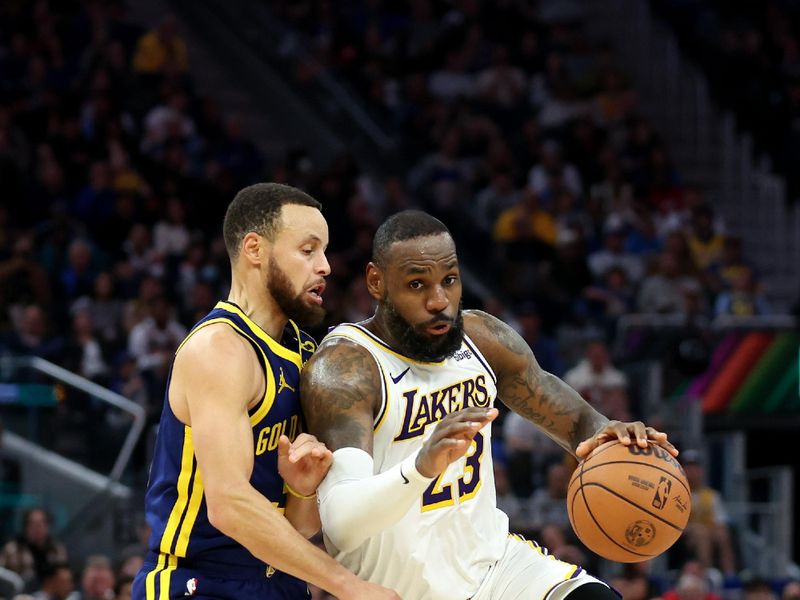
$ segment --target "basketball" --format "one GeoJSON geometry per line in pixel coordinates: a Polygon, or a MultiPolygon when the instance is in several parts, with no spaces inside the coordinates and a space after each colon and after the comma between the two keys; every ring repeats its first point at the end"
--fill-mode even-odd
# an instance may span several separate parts
{"type": "Polygon", "coordinates": [[[650,444],[644,449],[633,443],[627,447],[615,440],[600,446],[576,468],[569,483],[567,501],[570,522],[579,539],[591,551],[606,559],[619,562],[640,562],[656,557],[668,549],[681,535],[687,523],[691,509],[691,493],[683,469],[677,460],[662,447],[650,444]]]}

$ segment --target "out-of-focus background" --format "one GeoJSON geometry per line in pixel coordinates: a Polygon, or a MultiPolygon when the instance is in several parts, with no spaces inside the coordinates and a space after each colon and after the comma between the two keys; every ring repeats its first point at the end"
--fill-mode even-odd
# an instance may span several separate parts
{"type": "Polygon", "coordinates": [[[376,226],[394,211],[417,206],[443,219],[458,240],[465,285],[464,307],[485,310],[510,322],[528,342],[544,368],[562,377],[603,413],[620,420],[641,419],[670,433],[695,490],[693,521],[677,545],[653,561],[627,567],[601,560],[579,544],[566,520],[565,489],[574,463],[528,423],[504,410],[493,447],[499,502],[516,530],[603,576],[631,599],[800,599],[795,471],[800,463],[796,442],[800,428],[798,308],[800,301],[800,4],[795,0],[734,1],[728,0],[259,0],[6,0],[0,4],[0,437],[0,599],[38,590],[56,598],[125,598],[144,551],[143,494],[171,356],[189,327],[229,292],[229,267],[221,234],[221,216],[239,188],[258,181],[277,181],[300,187],[322,201],[331,230],[327,325],[364,319],[374,308],[361,280],[376,226]]]}

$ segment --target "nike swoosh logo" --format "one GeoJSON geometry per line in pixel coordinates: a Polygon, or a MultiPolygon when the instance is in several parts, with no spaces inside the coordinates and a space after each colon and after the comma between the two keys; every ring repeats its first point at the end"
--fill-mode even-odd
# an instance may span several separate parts
{"type": "Polygon", "coordinates": [[[390,374],[390,378],[391,378],[394,384],[397,384],[404,376],[410,369],[410,367],[407,368],[401,373],[396,377],[390,374]]]}
{"type": "Polygon", "coordinates": [[[403,483],[405,484],[409,484],[410,482],[408,478],[403,474],[402,469],[402,465],[400,468],[400,474],[404,481],[403,483]]]}

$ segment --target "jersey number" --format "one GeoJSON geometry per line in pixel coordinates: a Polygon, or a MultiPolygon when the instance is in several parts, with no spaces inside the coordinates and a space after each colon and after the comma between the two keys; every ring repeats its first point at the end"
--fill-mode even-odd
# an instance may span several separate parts
{"type": "Polygon", "coordinates": [[[443,473],[437,477],[423,493],[421,511],[426,512],[454,504],[453,486],[457,484],[459,503],[466,501],[474,497],[480,487],[480,467],[484,446],[484,438],[481,432],[478,432],[473,440],[470,448],[467,452],[464,472],[455,483],[442,484],[443,473]]]}

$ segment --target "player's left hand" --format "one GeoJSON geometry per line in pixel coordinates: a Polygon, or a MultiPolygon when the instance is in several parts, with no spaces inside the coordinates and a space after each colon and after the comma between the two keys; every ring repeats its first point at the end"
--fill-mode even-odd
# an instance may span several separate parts
{"type": "Polygon", "coordinates": [[[640,421],[632,422],[623,422],[611,420],[590,438],[580,443],[575,451],[579,459],[585,459],[597,446],[614,439],[627,446],[635,442],[640,447],[646,447],[649,442],[660,446],[667,450],[673,457],[677,457],[679,452],[668,440],[667,434],[647,426],[640,421]]]}
{"type": "Polygon", "coordinates": [[[279,438],[278,449],[278,469],[281,476],[288,485],[300,494],[309,496],[314,494],[318,486],[327,473],[332,463],[332,452],[314,436],[306,433],[301,433],[292,443],[287,436],[283,435],[279,438]]]}

